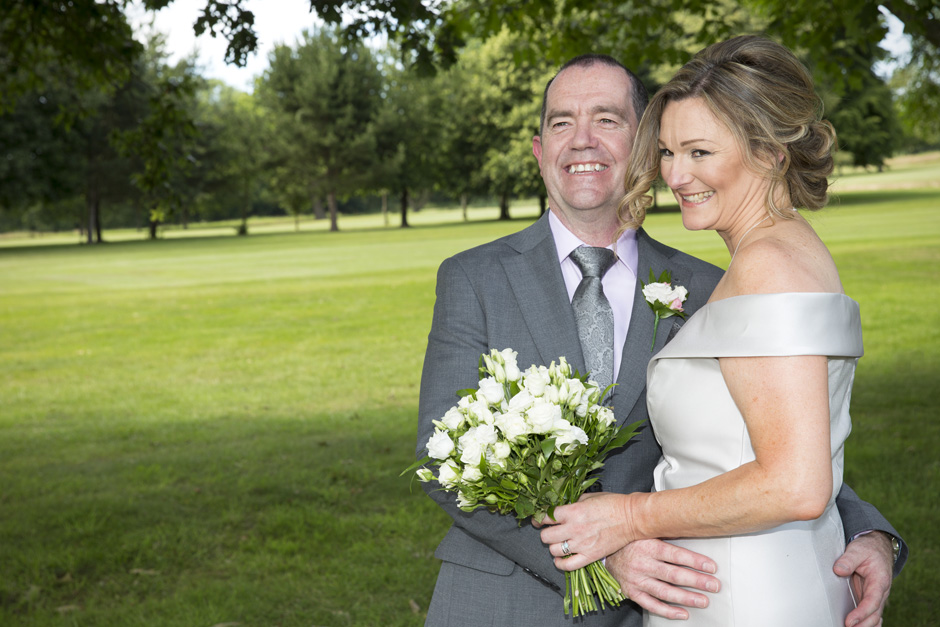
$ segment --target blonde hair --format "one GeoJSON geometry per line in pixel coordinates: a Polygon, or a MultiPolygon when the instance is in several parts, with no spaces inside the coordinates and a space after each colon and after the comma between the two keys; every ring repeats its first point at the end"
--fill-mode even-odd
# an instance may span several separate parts
{"type": "Polygon", "coordinates": [[[652,99],[640,122],[626,177],[627,192],[617,209],[623,230],[640,227],[653,200],[647,193],[659,174],[660,161],[659,140],[661,118],[667,104],[691,98],[701,98],[713,115],[730,130],[740,148],[746,167],[770,180],[766,200],[767,214],[785,219],[794,217],[787,207],[778,207],[776,200],[781,190],[793,208],[821,209],[828,201],[828,175],[832,172],[836,135],[831,123],[822,119],[823,106],[807,70],[787,48],[763,37],[750,35],[736,37],[710,46],[697,53],[652,99]]]}

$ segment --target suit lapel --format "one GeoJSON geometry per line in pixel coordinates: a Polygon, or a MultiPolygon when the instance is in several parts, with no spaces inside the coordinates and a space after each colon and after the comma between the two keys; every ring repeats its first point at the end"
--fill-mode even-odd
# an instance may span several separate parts
{"type": "Polygon", "coordinates": [[[572,366],[583,372],[585,367],[573,311],[571,307],[546,214],[543,218],[520,235],[524,236],[512,242],[520,254],[503,258],[502,263],[526,325],[540,356],[541,364],[546,366],[563,355],[572,366]]]}
{"type": "Polygon", "coordinates": [[[643,295],[641,282],[647,283],[651,268],[657,278],[663,270],[670,270],[674,283],[688,285],[691,278],[690,271],[684,266],[671,267],[670,260],[641,228],[638,234],[638,279],[634,287],[635,291],[630,323],[624,345],[618,377],[618,384],[614,391],[615,412],[620,420],[624,420],[636,403],[645,388],[647,366],[652,355],[664,346],[673,322],[672,318],[661,320],[656,335],[655,345],[653,339],[655,317],[643,295]]]}

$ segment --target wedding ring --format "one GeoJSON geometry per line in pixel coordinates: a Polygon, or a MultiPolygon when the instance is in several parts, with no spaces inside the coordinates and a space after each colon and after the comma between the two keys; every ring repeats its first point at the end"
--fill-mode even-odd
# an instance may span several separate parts
{"type": "Polygon", "coordinates": [[[564,556],[570,555],[570,550],[569,545],[567,540],[565,540],[562,544],[561,549],[564,556]]]}

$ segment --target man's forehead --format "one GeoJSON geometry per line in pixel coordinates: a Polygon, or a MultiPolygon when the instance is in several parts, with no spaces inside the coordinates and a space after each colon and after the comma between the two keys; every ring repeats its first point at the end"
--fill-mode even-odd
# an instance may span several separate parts
{"type": "Polygon", "coordinates": [[[591,110],[604,110],[619,111],[628,110],[632,86],[626,73],[621,68],[598,63],[587,66],[572,66],[565,69],[556,76],[549,88],[547,95],[547,108],[550,112],[560,108],[566,109],[577,103],[589,106],[591,110]]]}

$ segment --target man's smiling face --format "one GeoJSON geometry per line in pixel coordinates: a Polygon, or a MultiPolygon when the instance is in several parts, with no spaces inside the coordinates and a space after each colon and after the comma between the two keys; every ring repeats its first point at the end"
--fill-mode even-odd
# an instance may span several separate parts
{"type": "Polygon", "coordinates": [[[637,122],[631,103],[631,86],[629,77],[621,68],[596,63],[586,67],[572,66],[561,72],[550,85],[547,95],[545,121],[541,136],[533,138],[533,151],[538,161],[551,208],[565,224],[597,218],[599,214],[615,213],[624,192],[624,177],[634,140],[637,122]]]}

